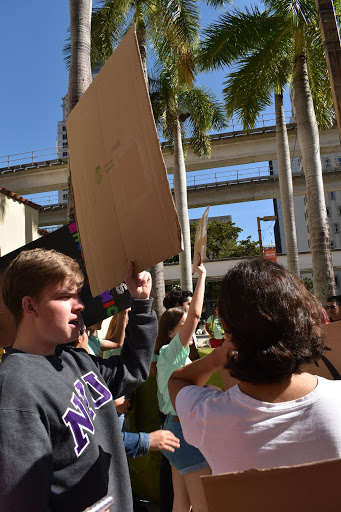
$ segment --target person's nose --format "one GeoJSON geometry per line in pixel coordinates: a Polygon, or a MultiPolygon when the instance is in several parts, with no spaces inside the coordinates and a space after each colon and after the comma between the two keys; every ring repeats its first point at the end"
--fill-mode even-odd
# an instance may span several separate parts
{"type": "Polygon", "coordinates": [[[85,308],[84,304],[81,300],[80,297],[77,297],[74,302],[73,306],[73,310],[76,311],[83,311],[85,308]]]}

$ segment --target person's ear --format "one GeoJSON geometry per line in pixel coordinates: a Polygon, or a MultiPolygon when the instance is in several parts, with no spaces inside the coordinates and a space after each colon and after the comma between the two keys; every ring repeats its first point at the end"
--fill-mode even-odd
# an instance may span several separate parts
{"type": "Polygon", "coordinates": [[[33,317],[37,317],[38,315],[37,316],[36,306],[34,301],[32,297],[28,296],[24,296],[22,300],[22,308],[24,312],[25,313],[30,316],[33,317]]]}

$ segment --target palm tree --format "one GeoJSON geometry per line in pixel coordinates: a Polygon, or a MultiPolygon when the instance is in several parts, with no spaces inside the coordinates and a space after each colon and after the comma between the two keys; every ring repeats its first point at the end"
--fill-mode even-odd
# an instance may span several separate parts
{"type": "Polygon", "coordinates": [[[195,154],[199,156],[211,156],[210,140],[207,132],[212,129],[222,129],[225,125],[225,117],[222,104],[220,104],[214,94],[204,88],[196,87],[191,87],[181,82],[175,69],[163,69],[158,79],[150,79],[150,96],[156,122],[162,132],[164,137],[171,146],[174,156],[174,190],[175,202],[182,230],[184,242],[184,251],[179,255],[180,271],[180,284],[183,289],[193,290],[191,266],[191,245],[187,198],[187,187],[185,161],[186,147],[184,140],[189,138],[195,154]]]}
{"type": "MultiPolygon", "coordinates": [[[[69,0],[71,40],[70,51],[71,49],[70,60],[68,96],[68,113],[70,113],[91,82],[90,48],[91,40],[91,22],[92,0],[69,0]]],[[[68,181],[68,218],[70,222],[75,221],[75,210],[73,193],[69,166],[68,181]]]]}
{"type": "MultiPolygon", "coordinates": [[[[103,0],[102,5],[94,11],[92,21],[92,61],[94,65],[105,62],[133,22],[136,24],[136,31],[146,83],[148,87],[147,62],[147,41],[152,42],[151,47],[157,51],[156,58],[163,62],[167,61],[175,64],[181,75],[189,85],[194,81],[194,62],[192,50],[198,40],[199,28],[199,13],[196,0],[138,0],[103,0]]],[[[165,294],[163,265],[162,261],[151,269],[153,284],[152,295],[154,299],[154,308],[159,318],[163,311],[163,299],[165,294]]],[[[224,5],[227,0],[207,0],[208,4],[214,7],[224,5]]]]}
{"type": "MultiPolygon", "coordinates": [[[[204,67],[212,67],[237,65],[238,69],[229,75],[225,83],[224,93],[229,112],[238,111],[247,129],[252,127],[259,112],[271,103],[273,91],[275,91],[277,111],[281,109],[281,93],[286,84],[291,82],[294,88],[298,138],[302,154],[306,181],[309,215],[309,227],[313,265],[314,291],[319,300],[324,301],[327,296],[335,293],[334,273],[331,260],[329,232],[324,196],[317,123],[331,126],[333,119],[331,108],[332,101],[314,0],[303,0],[299,3],[293,0],[263,0],[267,9],[261,12],[256,8],[242,12],[237,9],[221,17],[220,21],[208,28],[201,55],[204,67]]],[[[288,169],[288,164],[280,165],[284,156],[279,156],[279,172],[288,169]]],[[[283,195],[282,203],[290,213],[290,207],[283,195]]],[[[285,195],[292,194],[288,185],[285,195]]],[[[277,124],[278,133],[282,131],[281,127],[277,124]]],[[[287,174],[281,181],[288,181],[287,174]]],[[[281,117],[278,112],[277,121],[281,117]]]]}

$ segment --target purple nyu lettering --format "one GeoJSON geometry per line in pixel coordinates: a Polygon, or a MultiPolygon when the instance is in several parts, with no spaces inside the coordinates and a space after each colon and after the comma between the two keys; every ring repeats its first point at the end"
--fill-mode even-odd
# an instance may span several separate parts
{"type": "Polygon", "coordinates": [[[82,403],[77,396],[73,392],[72,398],[72,402],[75,407],[81,412],[79,413],[72,409],[68,408],[66,412],[63,417],[63,420],[66,426],[70,427],[75,443],[75,450],[77,457],[81,454],[89,443],[89,438],[87,434],[82,432],[86,430],[94,435],[94,427],[92,423],[91,419],[86,409],[82,403]]]}
{"type": "Polygon", "coordinates": [[[104,405],[111,400],[112,400],[112,396],[110,392],[98,379],[96,374],[92,372],[82,377],[83,381],[93,388],[101,396],[97,400],[93,402],[95,409],[98,409],[104,405]]]}
{"type": "Polygon", "coordinates": [[[95,417],[95,414],[92,408],[90,408],[88,401],[86,397],[84,387],[82,383],[78,380],[77,380],[75,384],[75,388],[76,388],[78,395],[79,393],[80,398],[82,398],[89,413],[92,419],[96,418],[95,417]]]}
{"type": "MultiPolygon", "coordinates": [[[[94,411],[90,406],[85,391],[84,385],[78,379],[74,385],[79,398],[74,392],[72,395],[71,403],[75,406],[76,410],[69,407],[63,416],[63,420],[66,426],[70,428],[75,444],[75,451],[78,458],[90,442],[88,434],[85,431],[95,434],[94,422],[96,415],[94,411]]],[[[110,392],[99,380],[94,371],[82,376],[82,380],[96,392],[100,396],[96,400],[92,397],[94,409],[98,409],[113,399],[110,392]]]]}

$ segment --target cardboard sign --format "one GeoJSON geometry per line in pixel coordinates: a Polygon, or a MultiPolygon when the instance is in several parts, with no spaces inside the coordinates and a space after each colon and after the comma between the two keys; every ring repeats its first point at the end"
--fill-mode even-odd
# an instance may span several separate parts
{"type": "Polygon", "coordinates": [[[341,380],[341,321],[337,321],[322,326],[325,336],[326,351],[319,362],[303,366],[301,370],[332,380],[341,380]]]}
{"type": "Polygon", "coordinates": [[[209,206],[208,206],[198,224],[196,232],[194,248],[193,259],[193,273],[195,272],[194,268],[195,260],[196,262],[196,257],[198,253],[201,255],[201,260],[204,261],[206,257],[206,252],[207,232],[208,220],[209,206]]]}
{"type": "Polygon", "coordinates": [[[341,459],[289,467],[281,467],[265,470],[252,469],[244,472],[232,473],[201,477],[209,512],[213,512],[229,510],[263,512],[301,512],[306,510],[310,512],[316,512],[337,510],[340,499],[339,494],[339,484],[341,476],[341,459]]]}
{"type": "Polygon", "coordinates": [[[172,256],[181,252],[181,230],[171,193],[143,72],[134,26],[106,63],[67,118],[67,134],[77,220],[89,282],[93,295],[99,295],[109,286],[116,286],[124,280],[128,261],[134,261],[136,272],[140,272],[172,256]]]}
{"type": "Polygon", "coordinates": [[[69,256],[76,260],[80,265],[85,275],[85,284],[81,292],[80,297],[85,306],[85,308],[82,314],[85,325],[89,326],[94,324],[121,311],[130,307],[130,294],[125,284],[123,283],[116,287],[106,291],[96,297],[92,296],[87,280],[86,272],[82,258],[81,247],[76,223],[71,223],[20,248],[7,254],[0,259],[0,272],[3,273],[6,268],[13,259],[23,250],[29,250],[37,248],[53,249],[69,256]]]}
{"type": "Polygon", "coordinates": [[[266,248],[266,246],[263,250],[263,255],[265,260],[266,259],[274,262],[277,263],[277,257],[276,248],[274,247],[270,247],[266,248]]]}

